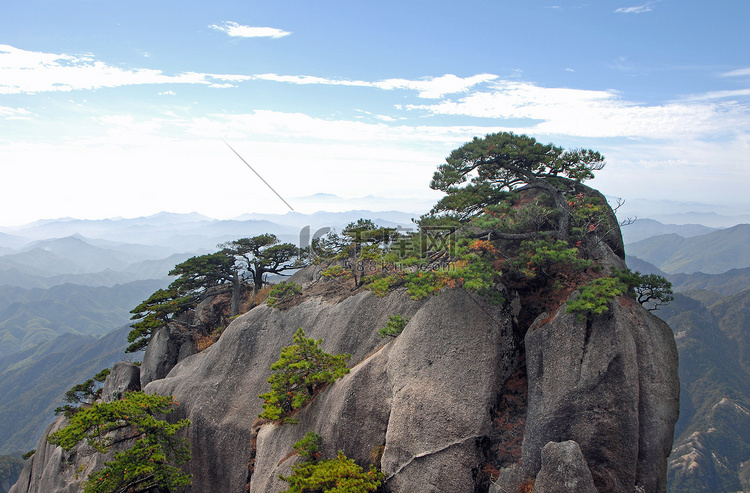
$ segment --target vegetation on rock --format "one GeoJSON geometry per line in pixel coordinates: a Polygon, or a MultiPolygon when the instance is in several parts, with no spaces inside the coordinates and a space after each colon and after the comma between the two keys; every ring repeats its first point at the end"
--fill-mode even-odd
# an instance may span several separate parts
{"type": "MultiPolygon", "coordinates": [[[[483,138],[476,137],[470,142],[451,152],[444,165],[439,166],[432,179],[431,188],[445,192],[446,196],[433,207],[432,215],[446,215],[462,221],[483,213],[487,207],[496,205],[508,199],[509,193],[536,189],[547,194],[556,209],[556,220],[544,230],[561,239],[568,239],[571,213],[571,207],[565,193],[570,181],[579,183],[594,177],[593,171],[602,169],[605,164],[603,156],[597,152],[582,149],[565,151],[561,147],[539,143],[532,137],[505,132],[487,135],[483,138]]],[[[493,229],[493,237],[507,239],[522,239],[536,236],[537,232],[510,233],[493,229]]]]}
{"type": "Polygon", "coordinates": [[[266,303],[269,307],[278,307],[280,303],[288,301],[295,296],[299,295],[302,291],[300,286],[290,281],[285,281],[273,286],[270,291],[266,303]]]}
{"type": "Polygon", "coordinates": [[[81,409],[70,417],[70,424],[48,436],[47,441],[69,451],[83,442],[99,453],[106,453],[112,446],[126,444],[125,450],[115,453],[114,460],[106,463],[104,468],[90,474],[84,484],[84,493],[137,493],[150,491],[153,487],[168,489],[191,484],[191,475],[182,472],[178,467],[190,459],[190,452],[186,440],[175,436],[178,431],[188,426],[190,422],[184,419],[171,424],[157,417],[171,413],[176,403],[171,396],[148,395],[143,392],[127,392],[122,399],[111,402],[100,402],[81,409]]]}
{"type": "Polygon", "coordinates": [[[258,396],[264,400],[263,411],[259,416],[265,419],[273,420],[284,418],[284,422],[295,423],[294,419],[290,417],[293,411],[302,407],[313,398],[315,392],[349,372],[346,363],[351,356],[347,354],[332,355],[325,352],[319,347],[322,341],[305,337],[304,329],[300,328],[293,336],[293,345],[284,347],[281,352],[279,360],[270,367],[273,373],[267,380],[271,385],[271,391],[258,396]]]}
{"type": "Polygon", "coordinates": [[[393,315],[389,317],[386,326],[380,329],[379,333],[381,337],[397,337],[404,329],[408,323],[409,319],[405,318],[400,315],[393,315]]]}
{"type": "Polygon", "coordinates": [[[125,352],[136,352],[145,349],[153,333],[158,329],[169,324],[178,315],[193,307],[193,300],[185,296],[181,296],[176,289],[170,287],[169,289],[159,289],[133,309],[131,320],[139,320],[131,325],[131,329],[126,340],[130,343],[125,352]]]}
{"type": "Polygon", "coordinates": [[[278,274],[291,269],[299,268],[301,264],[298,258],[298,247],[290,243],[282,243],[274,234],[266,233],[250,238],[244,238],[228,242],[219,246],[223,247],[222,253],[229,256],[235,260],[234,267],[249,278],[255,291],[259,290],[264,286],[266,274],[278,274]]]}
{"type": "Polygon", "coordinates": [[[293,445],[296,452],[305,460],[293,466],[293,472],[291,476],[279,476],[284,481],[289,483],[289,488],[281,493],[362,493],[376,491],[381,485],[384,479],[384,474],[373,465],[370,465],[369,471],[365,471],[351,459],[347,458],[341,450],[335,459],[319,459],[318,449],[320,436],[312,432],[308,432],[303,439],[293,445]]]}
{"type": "Polygon", "coordinates": [[[608,311],[610,303],[614,297],[623,295],[627,292],[627,287],[623,282],[616,278],[612,277],[602,277],[593,280],[580,288],[580,295],[574,300],[569,302],[566,308],[566,312],[571,313],[576,313],[581,320],[593,315],[601,314],[608,311]]]}
{"type": "Polygon", "coordinates": [[[274,234],[263,234],[250,238],[243,238],[219,245],[222,249],[218,252],[192,257],[177,265],[168,274],[177,277],[168,287],[157,291],[131,311],[134,322],[128,340],[131,344],[125,352],[137,352],[145,348],[156,330],[176,321],[178,316],[194,308],[203,300],[231,292],[229,316],[233,317],[239,314],[240,300],[248,279],[253,292],[251,304],[255,302],[255,296],[266,281],[266,274],[280,274],[287,270],[302,267],[297,247],[290,243],[281,243],[274,234]]]}
{"type": "Polygon", "coordinates": [[[339,265],[333,265],[328,267],[321,272],[321,276],[329,278],[350,278],[352,275],[350,271],[346,270],[343,266],[339,265]]]}
{"type": "Polygon", "coordinates": [[[634,299],[651,311],[655,310],[659,307],[667,304],[674,300],[673,292],[671,282],[661,276],[654,274],[645,275],[638,272],[632,272],[628,269],[623,270],[616,270],[614,273],[616,277],[626,285],[627,285],[634,299]]]}
{"type": "Polygon", "coordinates": [[[614,269],[612,277],[601,277],[591,281],[580,288],[580,296],[575,300],[568,303],[566,309],[567,313],[577,313],[582,318],[606,312],[612,299],[617,296],[628,295],[650,310],[655,310],[660,306],[667,304],[674,299],[671,283],[663,277],[653,274],[645,275],[625,269],[624,270],[614,269]]]}

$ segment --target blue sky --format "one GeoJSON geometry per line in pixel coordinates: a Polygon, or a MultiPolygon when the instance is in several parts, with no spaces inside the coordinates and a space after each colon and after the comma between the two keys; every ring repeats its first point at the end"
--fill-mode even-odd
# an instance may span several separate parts
{"type": "Polygon", "coordinates": [[[369,209],[423,212],[441,196],[427,187],[433,171],[452,150],[477,135],[506,130],[532,135],[542,142],[601,150],[609,163],[590,184],[626,203],[624,210],[642,216],[654,211],[711,210],[726,214],[750,214],[750,33],[750,1],[604,0],[588,3],[544,1],[383,1],[379,2],[307,1],[59,1],[5,1],[0,22],[0,163],[3,173],[3,192],[0,196],[0,225],[14,225],[42,218],[64,217],[95,218],[195,211],[222,219],[250,212],[283,213],[289,210],[222,142],[228,142],[298,211],[369,209]]]}

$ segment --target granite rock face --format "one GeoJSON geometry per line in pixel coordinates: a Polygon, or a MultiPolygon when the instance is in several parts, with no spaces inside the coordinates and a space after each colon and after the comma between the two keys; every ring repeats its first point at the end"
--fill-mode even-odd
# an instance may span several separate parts
{"type": "Polygon", "coordinates": [[[392,491],[471,492],[475,486],[474,475],[484,461],[478,444],[491,428],[489,411],[501,384],[510,374],[518,357],[510,322],[507,315],[466,292],[456,290],[428,300],[413,316],[401,335],[353,368],[351,372],[295,416],[300,422],[295,426],[263,426],[258,436],[255,467],[250,492],[276,492],[285,488],[278,474],[289,475],[294,459],[284,460],[292,449],[292,444],[310,430],[322,436],[321,452],[327,457],[334,457],[339,449],[359,463],[371,463],[379,454],[381,468],[392,491]],[[471,310],[471,324],[466,324],[467,310],[471,310]]]}
{"type": "MultiPolygon", "coordinates": [[[[357,364],[384,342],[376,332],[386,324],[389,315],[399,314],[410,319],[426,302],[414,302],[403,291],[384,298],[377,298],[368,292],[355,295],[337,303],[329,303],[317,297],[284,311],[261,305],[235,320],[224,332],[218,342],[203,352],[188,358],[177,364],[168,377],[150,384],[145,391],[173,395],[180,404],[175,416],[189,418],[192,423],[188,431],[193,450],[201,450],[200,455],[194,454],[187,468],[193,475],[194,491],[242,491],[248,481],[248,463],[254,453],[251,448],[255,432],[253,424],[262,409],[258,395],[267,391],[271,364],[276,361],[282,348],[291,344],[293,335],[301,326],[309,337],[323,340],[322,348],[328,353],[351,353],[350,365],[357,364]]],[[[298,426],[286,428],[302,430],[298,426]]],[[[284,450],[285,456],[292,448],[284,450]]]]}
{"type": "Polygon", "coordinates": [[[579,444],[599,491],[631,493],[637,485],[650,493],[666,491],[666,460],[671,449],[674,427],[679,411],[679,381],[677,375],[677,351],[671,331],[665,323],[628,298],[620,297],[611,302],[610,311],[589,320],[580,320],[560,307],[553,319],[526,334],[526,356],[528,376],[528,411],[523,446],[523,464],[527,476],[535,476],[541,466],[541,450],[547,443],[574,440],[579,444]]]}
{"type": "MultiPolygon", "coordinates": [[[[192,424],[187,430],[193,458],[184,468],[194,476],[190,493],[245,491],[248,484],[250,493],[274,493],[286,489],[278,474],[289,475],[298,458],[291,447],[310,430],[321,435],[321,454],[333,458],[339,449],[363,466],[374,462],[383,470],[391,493],[423,492],[468,493],[500,490],[483,479],[483,471],[495,466],[509,472],[516,485],[537,478],[539,491],[563,491],[571,476],[584,479],[588,470],[598,492],[663,491],[678,401],[677,354],[670,328],[627,297],[616,298],[608,313],[581,322],[562,307],[553,316],[540,317],[523,339],[516,324],[519,306],[493,306],[475,294],[459,289],[445,289],[435,296],[414,302],[402,289],[380,298],[367,291],[343,295],[334,299],[313,295],[283,310],[260,305],[233,321],[212,347],[177,362],[179,347],[170,346],[168,332],[152,340],[146,392],[173,395],[180,404],[170,419],[190,418],[192,424]],[[258,395],[267,391],[271,365],[301,326],[309,337],[323,339],[322,348],[329,353],[350,353],[351,372],[331,385],[296,414],[297,426],[257,421],[262,408],[258,395]],[[513,463],[492,464],[491,439],[505,432],[498,419],[504,387],[509,382],[529,382],[525,426],[511,430],[524,440],[513,463]],[[392,314],[410,318],[405,330],[396,339],[382,340],[377,333],[392,314]],[[568,444],[547,443],[575,441],[580,451],[568,444]],[[171,370],[158,363],[173,360],[171,370]],[[525,350],[526,366],[517,365],[525,350]],[[521,367],[527,369],[522,378],[515,378],[521,367]]],[[[89,459],[68,455],[43,441],[34,459],[28,462],[14,493],[80,491],[74,472],[89,459]]]]}

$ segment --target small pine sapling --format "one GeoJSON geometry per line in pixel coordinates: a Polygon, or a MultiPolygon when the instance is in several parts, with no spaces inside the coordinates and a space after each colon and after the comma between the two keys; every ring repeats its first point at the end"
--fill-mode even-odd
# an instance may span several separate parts
{"type": "Polygon", "coordinates": [[[304,329],[300,328],[293,336],[294,345],[288,346],[282,349],[279,360],[270,367],[273,373],[267,380],[271,385],[271,391],[258,396],[264,400],[263,411],[259,416],[264,419],[275,420],[284,417],[284,422],[291,423],[295,422],[290,416],[293,411],[302,407],[311,400],[317,390],[341,377],[350,371],[345,365],[350,356],[349,354],[332,355],[325,352],[319,347],[322,341],[305,337],[304,329]]]}

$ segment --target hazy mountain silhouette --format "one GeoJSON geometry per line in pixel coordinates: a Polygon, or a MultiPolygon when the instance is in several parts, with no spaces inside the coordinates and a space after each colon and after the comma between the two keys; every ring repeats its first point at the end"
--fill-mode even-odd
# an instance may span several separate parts
{"type": "Polygon", "coordinates": [[[719,230],[703,235],[686,238],[676,234],[668,234],[656,236],[626,245],[627,252],[651,263],[668,274],[701,272],[709,274],[719,274],[734,269],[750,267],[750,224],[741,224],[730,228],[719,230]]]}

